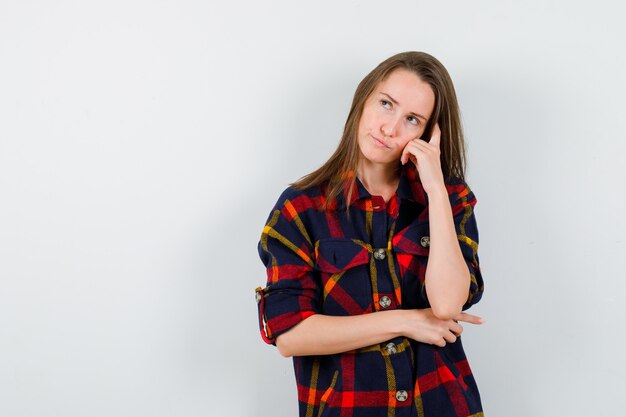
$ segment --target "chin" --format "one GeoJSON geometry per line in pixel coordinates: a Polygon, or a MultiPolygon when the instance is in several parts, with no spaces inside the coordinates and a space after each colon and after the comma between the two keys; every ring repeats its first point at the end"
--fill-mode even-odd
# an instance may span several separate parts
{"type": "Polygon", "coordinates": [[[362,155],[363,159],[371,163],[384,164],[388,164],[392,163],[395,159],[396,158],[390,158],[389,155],[381,155],[375,152],[362,152],[362,155]]]}

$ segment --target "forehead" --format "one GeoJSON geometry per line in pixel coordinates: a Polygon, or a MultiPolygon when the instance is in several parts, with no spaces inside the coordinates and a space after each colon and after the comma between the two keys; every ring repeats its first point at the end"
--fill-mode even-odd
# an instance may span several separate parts
{"type": "Polygon", "coordinates": [[[373,95],[387,94],[397,101],[399,106],[404,107],[408,111],[418,112],[428,117],[434,106],[435,97],[431,85],[421,80],[414,72],[401,68],[393,71],[384,79],[378,84],[374,90],[373,95]]]}

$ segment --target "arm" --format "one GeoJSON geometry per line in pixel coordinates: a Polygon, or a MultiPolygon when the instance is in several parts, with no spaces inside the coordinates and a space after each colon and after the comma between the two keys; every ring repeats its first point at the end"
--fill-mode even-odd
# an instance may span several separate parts
{"type": "Polygon", "coordinates": [[[450,319],[480,300],[484,288],[477,255],[478,241],[478,232],[473,211],[476,200],[468,186],[463,181],[453,181],[447,186],[442,175],[440,156],[440,142],[441,132],[437,123],[428,142],[416,138],[406,145],[400,160],[404,164],[410,160],[415,163],[424,190],[428,194],[430,241],[430,248],[424,284],[426,295],[435,315],[441,319],[450,319]],[[452,192],[453,198],[448,193],[449,188],[452,192]]]}
{"type": "MultiPolygon", "coordinates": [[[[443,346],[448,342],[454,343],[463,330],[462,326],[453,320],[442,320],[435,317],[430,309],[423,309],[403,310],[395,310],[383,311],[355,316],[330,316],[319,314],[312,315],[276,338],[276,346],[284,357],[295,356],[333,354],[348,351],[375,344],[400,336],[408,337],[421,342],[443,346]]],[[[482,318],[466,313],[459,313],[455,319],[476,324],[482,324],[482,318]]]]}
{"type": "Polygon", "coordinates": [[[448,194],[444,186],[428,193],[429,207],[430,249],[425,277],[425,286],[429,301],[435,315],[442,319],[448,319],[456,316],[461,310],[468,297],[470,285],[470,273],[460,248],[448,194]]]}

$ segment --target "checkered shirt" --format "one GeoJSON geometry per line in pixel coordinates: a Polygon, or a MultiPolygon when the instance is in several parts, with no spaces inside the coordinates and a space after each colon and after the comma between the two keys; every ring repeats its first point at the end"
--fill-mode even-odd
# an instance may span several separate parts
{"type": "MultiPolygon", "coordinates": [[[[277,336],[314,314],[341,316],[365,314],[392,309],[420,309],[430,307],[424,284],[429,248],[428,196],[421,186],[414,167],[408,164],[403,167],[397,191],[387,203],[381,196],[372,196],[355,176],[356,188],[351,199],[349,220],[345,213],[346,190],[325,211],[320,209],[325,200],[322,186],[301,191],[289,186],[281,195],[269,215],[257,248],[267,271],[267,285],[256,289],[261,336],[268,344],[274,344],[277,336]]],[[[300,416],[374,417],[409,416],[456,417],[483,416],[479,392],[462,345],[461,337],[443,348],[404,337],[397,337],[381,343],[337,354],[293,357],[300,416]]],[[[446,183],[459,244],[470,273],[471,285],[463,311],[480,300],[484,287],[478,259],[478,232],[474,211],[476,199],[466,182],[450,178],[446,183]]]]}

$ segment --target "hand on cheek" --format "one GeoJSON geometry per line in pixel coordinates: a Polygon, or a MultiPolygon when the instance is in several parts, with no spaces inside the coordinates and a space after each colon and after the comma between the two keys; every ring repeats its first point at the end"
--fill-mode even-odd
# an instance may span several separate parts
{"type": "Polygon", "coordinates": [[[440,146],[441,132],[438,123],[434,126],[429,143],[417,137],[408,142],[401,154],[401,162],[404,166],[409,160],[415,165],[424,189],[427,193],[441,187],[444,187],[444,183],[440,157],[440,146]]]}

